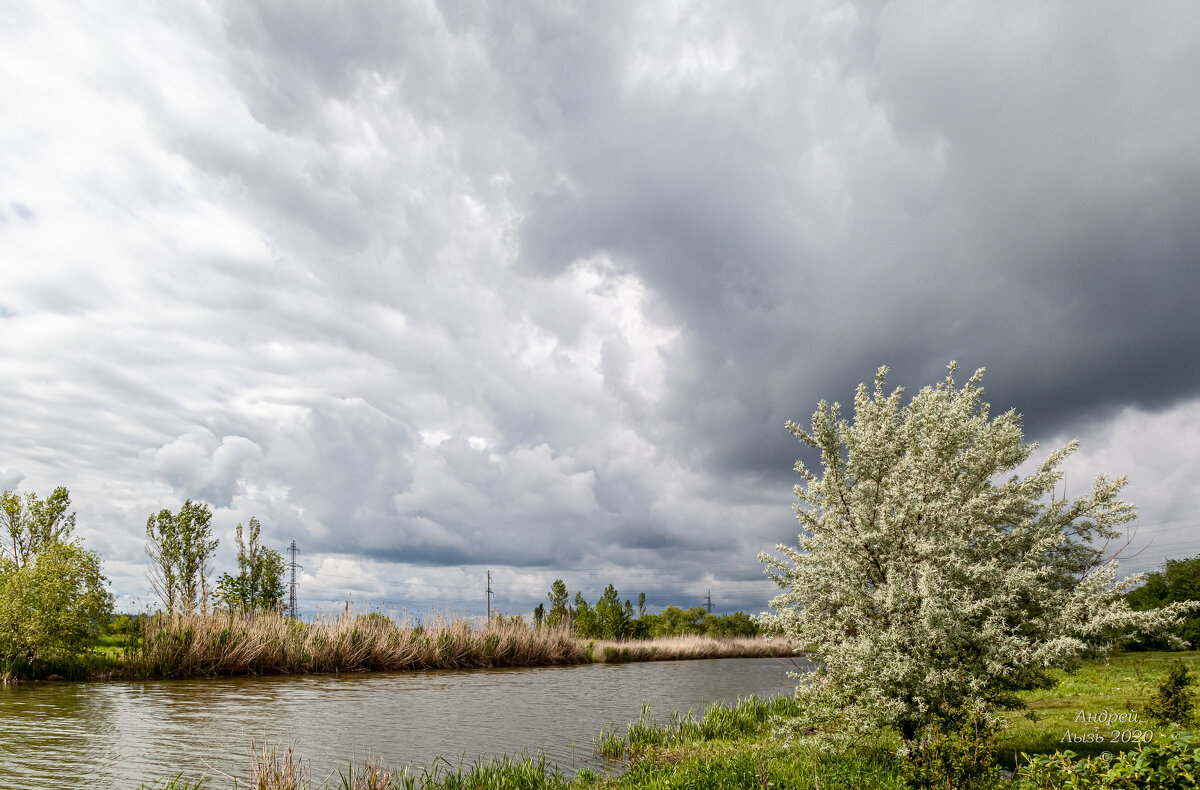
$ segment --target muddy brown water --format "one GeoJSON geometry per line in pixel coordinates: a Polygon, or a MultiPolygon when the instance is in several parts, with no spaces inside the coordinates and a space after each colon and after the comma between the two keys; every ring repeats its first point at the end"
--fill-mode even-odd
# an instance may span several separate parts
{"type": "Polygon", "coordinates": [[[315,788],[328,779],[337,787],[338,770],[372,759],[392,767],[428,766],[439,756],[455,766],[475,759],[540,752],[566,772],[605,766],[593,753],[593,738],[608,724],[624,734],[627,722],[637,719],[644,701],[661,722],[673,710],[698,712],[717,700],[729,703],[747,695],[774,696],[789,691],[795,683],[785,672],[807,667],[803,659],[717,659],[567,667],[244,678],[180,681],[47,682],[0,686],[0,787],[13,790],[67,788],[134,788],[179,775],[215,790],[244,784],[252,771],[251,750],[264,744],[293,749],[306,763],[315,788]]]}

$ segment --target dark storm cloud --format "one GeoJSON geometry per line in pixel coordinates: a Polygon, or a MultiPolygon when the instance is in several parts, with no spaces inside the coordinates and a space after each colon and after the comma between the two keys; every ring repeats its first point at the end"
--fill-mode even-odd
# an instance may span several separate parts
{"type": "MultiPolygon", "coordinates": [[[[1200,226],[1192,219],[1200,198],[1200,160],[1191,141],[1199,119],[1188,97],[1200,58],[1193,24],[1169,34],[1180,7],[1141,8],[1133,25],[1117,7],[1076,13],[1062,5],[989,9],[921,4],[915,25],[910,4],[891,5],[877,15],[862,15],[847,33],[870,46],[838,53],[835,86],[805,83],[783,66],[759,85],[709,101],[697,91],[625,97],[586,126],[566,128],[552,151],[570,186],[534,198],[522,231],[523,262],[549,273],[577,257],[605,251],[651,284],[688,331],[682,352],[673,359],[673,398],[663,418],[705,426],[703,451],[720,470],[768,468],[787,454],[782,417],[804,420],[819,397],[848,400],[855,384],[886,363],[909,385],[933,382],[950,358],[990,366],[989,395],[1024,412],[1028,431],[1039,436],[1132,403],[1157,410],[1195,395],[1200,379],[1200,316],[1192,304],[1200,288],[1200,226]],[[861,124],[880,124],[880,132],[848,139],[815,126],[796,94],[833,89],[850,92],[864,91],[861,124]],[[840,184],[819,184],[795,164],[831,144],[845,148],[840,184]],[[804,217],[827,215],[842,191],[846,204],[834,224],[812,225],[804,217]]],[[[766,34],[760,27],[743,42],[748,51],[766,34]]]]}

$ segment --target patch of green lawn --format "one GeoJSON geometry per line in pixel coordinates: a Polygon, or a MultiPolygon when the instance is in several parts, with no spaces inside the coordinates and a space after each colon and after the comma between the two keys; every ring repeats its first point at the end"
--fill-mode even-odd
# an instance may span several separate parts
{"type": "Polygon", "coordinates": [[[1058,683],[1053,689],[1023,693],[1028,711],[1007,714],[1008,729],[1000,740],[999,763],[1012,767],[1017,753],[1047,753],[1070,749],[1078,754],[1091,756],[1134,748],[1137,743],[1122,740],[1138,732],[1156,729],[1139,711],[1166,677],[1168,663],[1181,658],[1190,671],[1200,670],[1200,654],[1193,652],[1118,653],[1106,661],[1088,662],[1076,673],[1057,672],[1058,683]],[[1111,714],[1137,715],[1137,721],[1117,722],[1076,721],[1106,711],[1111,714]],[[1104,743],[1063,742],[1068,734],[1104,738],[1104,743]]]}

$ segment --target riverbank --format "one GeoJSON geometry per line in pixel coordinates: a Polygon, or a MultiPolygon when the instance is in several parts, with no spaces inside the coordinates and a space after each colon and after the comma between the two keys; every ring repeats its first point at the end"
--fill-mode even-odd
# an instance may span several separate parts
{"type": "MultiPolygon", "coordinates": [[[[622,734],[611,731],[596,734],[596,752],[614,758],[615,774],[606,777],[584,769],[574,776],[565,775],[543,757],[506,758],[464,766],[436,760],[429,769],[391,769],[371,764],[348,769],[326,784],[313,784],[302,758],[289,752],[267,751],[255,757],[253,786],[266,790],[337,788],[341,790],[461,790],[465,788],[520,788],[524,790],[582,790],[586,788],[633,790],[673,787],[704,788],[763,788],[897,790],[904,787],[902,760],[896,756],[897,738],[889,733],[840,753],[829,753],[809,745],[781,742],[775,733],[776,723],[799,715],[794,698],[787,696],[766,700],[750,698],[731,708],[715,704],[697,718],[675,715],[658,719],[648,710],[622,734]]],[[[1180,658],[1194,670],[1200,669],[1200,654],[1143,653],[1118,655],[1106,662],[1090,662],[1074,675],[1062,675],[1055,689],[1024,694],[1032,718],[1014,712],[998,743],[996,767],[1021,767],[1015,780],[996,774],[980,787],[1000,788],[1109,787],[1196,787],[1195,781],[1167,778],[1166,784],[1110,784],[1095,778],[1069,785],[1062,773],[1044,773],[1035,780],[1027,776],[1024,757],[1014,764],[1011,754],[1050,754],[1070,748],[1077,753],[1112,751],[1112,764],[1134,771],[1194,771],[1198,746],[1168,730],[1155,730],[1155,739],[1141,756],[1140,770],[1120,755],[1135,744],[1072,745],[1061,742],[1067,731],[1108,736],[1113,727],[1104,721],[1078,722],[1079,713],[1130,712],[1145,704],[1165,675],[1168,662],[1180,658]]],[[[1096,772],[1111,765],[1094,760],[1089,768],[1076,768],[1061,760],[1062,771],[1096,772]]],[[[193,790],[199,786],[170,782],[153,787],[193,790]]]]}
{"type": "Polygon", "coordinates": [[[170,618],[161,614],[143,620],[138,633],[109,648],[109,654],[92,656],[87,674],[91,679],[149,678],[168,679],[331,673],[386,672],[416,670],[521,667],[736,657],[786,657],[803,655],[792,643],[761,638],[668,637],[641,641],[592,641],[577,639],[568,628],[534,628],[516,618],[498,618],[479,631],[460,620],[405,627],[381,615],[346,615],[305,623],[271,613],[244,615],[223,613],[170,618]]]}

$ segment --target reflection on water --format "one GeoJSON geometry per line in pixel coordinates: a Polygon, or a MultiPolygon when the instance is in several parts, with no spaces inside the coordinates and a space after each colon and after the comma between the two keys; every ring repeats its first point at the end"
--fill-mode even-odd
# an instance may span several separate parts
{"type": "Polygon", "coordinates": [[[731,702],[746,695],[773,696],[791,689],[785,672],[804,662],[791,659],[719,659],[713,660],[540,668],[142,682],[32,683],[0,688],[0,788],[130,788],[182,772],[185,778],[211,777],[211,787],[232,786],[231,776],[243,781],[249,773],[252,744],[291,747],[308,762],[316,785],[349,763],[374,758],[389,766],[426,765],[439,755],[452,762],[541,750],[565,770],[596,764],[591,741],[605,724],[622,725],[637,717],[645,700],[661,720],[672,710],[700,710],[716,700],[731,702]]]}

